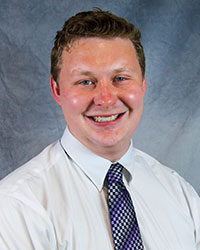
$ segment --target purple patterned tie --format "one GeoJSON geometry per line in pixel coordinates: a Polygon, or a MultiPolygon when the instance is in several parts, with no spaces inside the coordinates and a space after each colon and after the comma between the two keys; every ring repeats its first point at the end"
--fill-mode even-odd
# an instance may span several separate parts
{"type": "Polygon", "coordinates": [[[116,164],[112,164],[107,174],[108,186],[108,204],[110,216],[110,220],[114,245],[115,250],[144,250],[144,249],[137,221],[136,216],[131,198],[123,182],[122,177],[122,172],[123,166],[118,163],[114,163],[116,164]]]}

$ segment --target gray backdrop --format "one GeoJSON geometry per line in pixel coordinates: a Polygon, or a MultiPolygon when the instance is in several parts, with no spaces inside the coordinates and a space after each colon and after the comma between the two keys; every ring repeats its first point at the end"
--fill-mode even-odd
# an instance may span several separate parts
{"type": "Polygon", "coordinates": [[[62,134],[65,124],[60,108],[56,104],[51,95],[49,84],[50,51],[56,31],[60,29],[67,18],[79,11],[87,10],[96,6],[122,16],[138,25],[142,31],[147,64],[147,70],[146,74],[148,86],[145,101],[145,108],[142,121],[133,139],[135,146],[152,155],[166,165],[176,170],[194,186],[198,193],[200,193],[200,134],[199,130],[200,116],[200,86],[199,82],[200,74],[200,0],[118,0],[112,1],[100,0],[0,0],[0,112],[1,116],[0,123],[0,179],[38,153],[48,144],[55,140],[62,134]]]}

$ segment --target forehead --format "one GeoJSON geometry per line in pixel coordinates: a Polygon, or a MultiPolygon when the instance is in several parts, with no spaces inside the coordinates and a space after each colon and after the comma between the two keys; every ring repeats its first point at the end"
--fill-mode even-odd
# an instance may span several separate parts
{"type": "Polygon", "coordinates": [[[71,44],[69,48],[64,49],[63,54],[67,53],[69,57],[69,55],[74,56],[72,55],[78,56],[78,55],[82,56],[92,54],[93,52],[98,53],[104,53],[108,51],[115,51],[118,49],[120,49],[117,53],[123,55],[119,52],[129,52],[132,51],[134,54],[135,50],[133,43],[128,39],[120,38],[103,39],[105,38],[82,38],[77,40],[76,40],[71,44]]]}
{"type": "Polygon", "coordinates": [[[62,62],[61,71],[63,67],[72,69],[72,68],[85,67],[89,66],[90,67],[110,67],[114,64],[121,64],[121,66],[134,65],[140,66],[139,65],[137,57],[133,43],[129,39],[117,38],[108,39],[98,38],[82,38],[75,41],[71,44],[70,48],[63,51],[62,58],[62,62]]]}
{"type": "Polygon", "coordinates": [[[97,46],[101,48],[104,47],[104,44],[107,48],[110,44],[111,46],[113,45],[118,46],[120,44],[129,44],[133,46],[134,47],[130,39],[122,38],[118,37],[110,38],[90,37],[85,37],[87,38],[82,38],[75,40],[70,44],[69,49],[68,51],[72,51],[70,50],[75,49],[80,46],[87,46],[88,44],[91,45],[97,46]]]}

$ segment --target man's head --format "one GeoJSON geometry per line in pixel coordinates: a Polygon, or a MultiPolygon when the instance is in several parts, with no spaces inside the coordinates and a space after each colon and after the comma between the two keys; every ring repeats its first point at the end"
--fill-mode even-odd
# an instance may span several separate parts
{"type": "Polygon", "coordinates": [[[64,28],[57,36],[52,54],[52,66],[51,87],[53,95],[56,101],[62,108],[69,130],[75,138],[92,151],[99,155],[112,161],[118,160],[127,151],[133,135],[139,123],[143,109],[143,98],[145,94],[146,86],[146,80],[144,74],[144,58],[142,46],[140,44],[140,32],[135,27],[124,20],[109,13],[100,11],[82,13],[70,19],[65,23],[64,28]]]}
{"type": "Polygon", "coordinates": [[[92,37],[109,39],[118,37],[128,39],[132,42],[135,48],[137,56],[141,69],[144,78],[145,72],[145,58],[143,48],[141,44],[141,34],[139,30],[131,23],[126,20],[111,13],[107,11],[103,11],[99,9],[95,9],[94,11],[82,12],[77,14],[66,21],[64,25],[62,30],[57,32],[53,49],[51,55],[51,74],[55,81],[59,84],[59,75],[61,67],[62,62],[61,58],[63,50],[65,49],[69,50],[73,43],[73,42],[78,40],[82,38],[92,38],[92,37]]]}

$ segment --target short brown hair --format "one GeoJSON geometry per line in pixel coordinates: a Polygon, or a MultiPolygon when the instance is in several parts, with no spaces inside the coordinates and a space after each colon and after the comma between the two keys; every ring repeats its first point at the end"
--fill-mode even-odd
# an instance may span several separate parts
{"type": "Polygon", "coordinates": [[[70,18],[65,22],[62,30],[57,32],[55,39],[54,46],[51,53],[51,72],[52,76],[57,83],[61,67],[61,59],[62,53],[65,48],[68,49],[73,42],[82,38],[86,38],[95,37],[109,39],[118,37],[127,39],[131,40],[135,48],[143,77],[145,73],[145,58],[142,44],[141,43],[141,34],[139,29],[125,19],[117,16],[107,11],[104,11],[96,8],[92,11],[82,12],[78,13],[70,18]]]}

